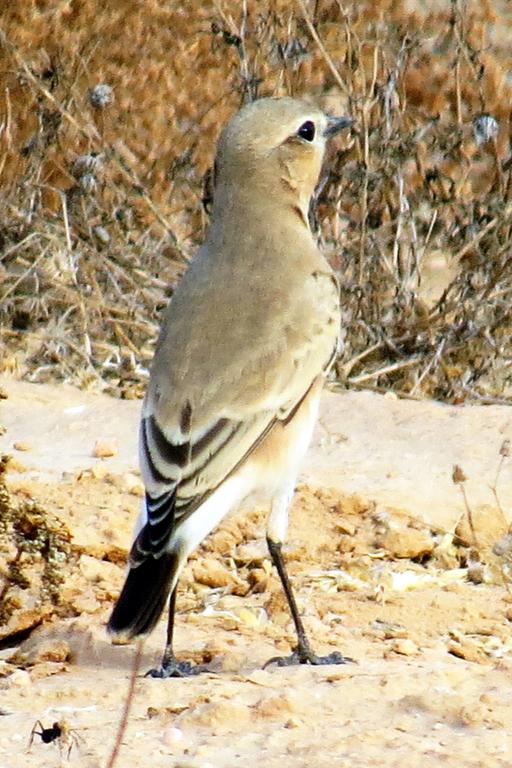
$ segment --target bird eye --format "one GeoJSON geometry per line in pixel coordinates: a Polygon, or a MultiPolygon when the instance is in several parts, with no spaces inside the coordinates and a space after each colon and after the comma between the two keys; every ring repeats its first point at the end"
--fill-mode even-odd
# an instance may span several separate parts
{"type": "Polygon", "coordinates": [[[309,142],[313,141],[315,137],[315,126],[313,122],[308,120],[302,124],[297,133],[300,138],[304,139],[309,142]]]}

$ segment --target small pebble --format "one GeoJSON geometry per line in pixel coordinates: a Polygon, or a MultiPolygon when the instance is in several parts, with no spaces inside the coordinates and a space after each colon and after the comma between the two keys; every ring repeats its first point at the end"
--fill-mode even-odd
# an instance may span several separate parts
{"type": "Polygon", "coordinates": [[[96,463],[91,469],[91,474],[94,479],[99,480],[104,480],[108,473],[108,471],[105,465],[101,463],[96,463]]]}
{"type": "Polygon", "coordinates": [[[182,730],[176,727],[170,727],[163,732],[162,738],[162,742],[167,746],[171,747],[183,741],[184,735],[182,730]]]}
{"type": "Polygon", "coordinates": [[[30,674],[27,670],[17,669],[6,679],[6,683],[8,688],[26,688],[30,686],[32,682],[30,674]]]}
{"type": "Polygon", "coordinates": [[[117,442],[114,440],[98,439],[95,443],[94,448],[93,455],[98,458],[106,458],[116,456],[118,452],[117,442]]]}
{"type": "Polygon", "coordinates": [[[128,472],[121,475],[113,474],[108,476],[108,480],[119,490],[123,492],[127,492],[133,495],[141,497],[144,495],[144,486],[139,477],[132,473],[128,472]]]}
{"type": "Polygon", "coordinates": [[[401,638],[395,640],[392,646],[392,649],[395,653],[406,656],[415,656],[418,652],[418,647],[411,639],[407,638],[401,638]]]}
{"type": "Polygon", "coordinates": [[[15,441],[17,442],[13,443],[13,448],[18,451],[24,452],[32,450],[32,446],[29,442],[23,441],[15,441]]]}

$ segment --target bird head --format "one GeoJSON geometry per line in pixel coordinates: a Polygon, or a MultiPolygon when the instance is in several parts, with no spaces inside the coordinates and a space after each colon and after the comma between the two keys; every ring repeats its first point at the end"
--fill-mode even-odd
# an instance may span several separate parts
{"type": "Polygon", "coordinates": [[[270,204],[280,190],[288,197],[292,197],[305,210],[318,181],[328,138],[353,123],[349,117],[333,118],[304,101],[288,97],[276,98],[263,98],[246,105],[228,123],[220,136],[215,164],[214,197],[218,188],[235,186],[239,193],[244,187],[256,189],[267,193],[270,204]]]}

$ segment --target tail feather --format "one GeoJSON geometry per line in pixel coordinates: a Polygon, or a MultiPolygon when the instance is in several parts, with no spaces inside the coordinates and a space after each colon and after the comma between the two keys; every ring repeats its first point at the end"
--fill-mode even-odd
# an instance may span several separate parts
{"type": "Polygon", "coordinates": [[[174,581],[179,561],[177,554],[173,553],[166,553],[157,558],[150,556],[135,567],[130,568],[120,595],[110,617],[107,627],[110,634],[116,634],[128,639],[151,632],[158,621],[165,607],[170,592],[171,586],[174,581]]]}

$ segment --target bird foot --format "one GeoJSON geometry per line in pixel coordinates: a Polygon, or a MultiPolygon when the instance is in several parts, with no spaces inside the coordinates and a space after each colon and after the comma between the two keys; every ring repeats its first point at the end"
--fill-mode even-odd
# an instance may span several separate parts
{"type": "Polygon", "coordinates": [[[291,655],[287,656],[279,656],[273,657],[266,662],[263,668],[267,668],[270,664],[275,664],[280,667],[291,666],[302,664],[308,664],[316,666],[321,665],[336,665],[350,663],[355,663],[352,658],[343,656],[340,652],[335,651],[325,656],[317,656],[308,645],[298,645],[293,651],[291,655]]]}
{"type": "Polygon", "coordinates": [[[204,665],[195,665],[187,661],[178,662],[175,658],[169,661],[163,661],[161,665],[148,671],[144,676],[158,679],[179,678],[189,677],[198,675],[204,672],[209,672],[208,667],[204,665]]]}

